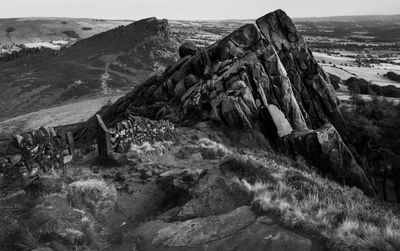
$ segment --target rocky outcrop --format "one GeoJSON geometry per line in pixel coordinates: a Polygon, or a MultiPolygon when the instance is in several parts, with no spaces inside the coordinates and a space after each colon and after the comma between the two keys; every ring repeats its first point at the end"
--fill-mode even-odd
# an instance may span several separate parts
{"type": "Polygon", "coordinates": [[[166,172],[158,178],[158,185],[162,191],[166,193],[165,201],[168,201],[168,211],[164,212],[159,218],[168,222],[175,221],[180,221],[194,218],[195,217],[205,217],[225,213],[242,206],[251,204],[251,194],[245,191],[235,182],[233,178],[226,173],[225,175],[218,169],[210,169],[206,171],[202,170],[179,169],[166,172]],[[173,204],[170,202],[176,202],[173,204]]]}
{"type": "Polygon", "coordinates": [[[339,84],[343,81],[340,79],[341,78],[333,74],[329,73],[328,74],[329,78],[332,85],[335,90],[336,90],[340,89],[340,85],[339,84]]]}
{"type": "Polygon", "coordinates": [[[247,173],[233,161],[228,160],[216,166],[211,166],[205,170],[192,168],[182,169],[174,169],[164,173],[158,179],[158,186],[160,190],[165,192],[165,199],[170,202],[163,213],[152,220],[142,224],[134,230],[129,238],[136,240],[135,247],[139,250],[242,250],[324,250],[323,248],[317,249],[320,244],[305,236],[297,234],[281,225],[277,220],[267,216],[255,206],[251,206],[253,194],[245,189],[238,180],[242,178],[254,182],[252,175],[259,181],[267,177],[262,173],[263,167],[247,173]],[[175,207],[171,208],[171,201],[176,201],[175,207]]]}
{"type": "MultiPolygon", "coordinates": [[[[318,130],[327,123],[332,123],[328,135],[334,135],[332,145],[318,139],[314,142],[304,141],[304,144],[293,144],[292,148],[300,147],[313,150],[313,144],[322,146],[324,159],[329,162],[328,167],[343,171],[340,179],[349,184],[357,186],[366,192],[371,193],[369,181],[341,139],[340,134],[346,134],[345,124],[338,108],[339,103],[328,76],[320,67],[289,17],[281,9],[257,19],[256,24],[246,24],[223,39],[193,55],[186,55],[162,74],[152,77],[133,90],[110,107],[99,112],[106,123],[111,126],[132,114],[157,119],[167,119],[178,125],[191,125],[206,121],[230,130],[235,130],[261,133],[273,148],[280,149],[290,138],[295,141],[299,132],[315,133],[319,135],[318,130]],[[331,157],[331,152],[335,152],[335,157],[331,157]]],[[[81,127],[75,136],[79,139],[87,139],[93,137],[93,118],[81,127]]],[[[292,152],[304,155],[308,160],[311,153],[300,149],[292,152]]],[[[326,163],[319,161],[314,161],[321,170],[325,169],[326,163]]],[[[337,176],[337,171],[327,172],[337,176]]]]}
{"type": "Polygon", "coordinates": [[[290,149],[296,153],[304,156],[315,165],[320,167],[320,170],[324,173],[343,183],[347,183],[355,185],[362,188],[367,195],[373,196],[375,192],[363,170],[356,162],[350,150],[344,143],[336,129],[331,124],[327,124],[316,130],[299,132],[287,138],[288,149],[290,149]]]}
{"type": "Polygon", "coordinates": [[[179,47],[179,55],[182,59],[183,58],[187,56],[192,56],[196,54],[199,50],[194,42],[188,41],[184,43],[179,47]]]}

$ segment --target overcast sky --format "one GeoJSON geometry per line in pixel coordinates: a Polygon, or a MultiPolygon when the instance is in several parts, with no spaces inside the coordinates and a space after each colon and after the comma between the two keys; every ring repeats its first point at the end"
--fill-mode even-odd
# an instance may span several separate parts
{"type": "Polygon", "coordinates": [[[292,17],[305,17],[326,16],[380,14],[400,14],[400,0],[281,0],[198,0],[194,1],[190,0],[78,0],[1,0],[1,9],[0,18],[19,17],[83,17],[113,19],[139,19],[154,16],[159,18],[180,19],[228,19],[232,18],[241,19],[253,19],[276,9],[280,8],[284,10],[292,17]]]}

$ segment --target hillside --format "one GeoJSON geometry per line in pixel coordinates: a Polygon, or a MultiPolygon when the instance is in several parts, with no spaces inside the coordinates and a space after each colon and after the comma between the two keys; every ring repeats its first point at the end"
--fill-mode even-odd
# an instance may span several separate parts
{"type": "Polygon", "coordinates": [[[21,132],[29,131],[41,127],[55,127],[84,122],[103,106],[108,105],[115,101],[123,95],[121,94],[111,94],[109,95],[104,95],[97,97],[74,100],[73,102],[57,106],[43,109],[6,120],[0,122],[0,138],[15,134],[21,132]]]}
{"type": "Polygon", "coordinates": [[[165,66],[175,61],[177,57],[177,42],[170,33],[168,21],[151,18],[133,23],[127,26],[123,26],[79,41],[72,46],[55,53],[45,52],[22,58],[0,65],[0,87],[4,90],[0,95],[0,116],[2,120],[50,106],[70,101],[77,98],[125,91],[139,83],[152,74],[163,70],[165,66]]]}

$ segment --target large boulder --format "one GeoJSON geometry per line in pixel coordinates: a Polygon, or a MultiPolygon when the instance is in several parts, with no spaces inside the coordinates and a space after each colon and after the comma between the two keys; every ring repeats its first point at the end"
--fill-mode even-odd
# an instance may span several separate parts
{"type": "Polygon", "coordinates": [[[179,48],[179,56],[182,58],[189,55],[190,56],[192,56],[196,54],[199,50],[196,45],[191,41],[186,41],[186,42],[182,44],[179,48]]]}
{"type": "MultiPolygon", "coordinates": [[[[131,114],[149,117],[153,119],[167,119],[178,125],[195,125],[201,122],[207,122],[219,130],[223,129],[230,138],[229,131],[238,131],[262,135],[272,148],[281,149],[288,137],[295,137],[300,132],[317,130],[327,123],[332,124],[329,135],[335,135],[333,144],[324,144],[325,149],[331,147],[327,152],[333,151],[337,145],[345,147],[340,135],[346,135],[345,124],[338,108],[339,103],[328,76],[318,64],[290,18],[281,9],[257,19],[256,24],[246,24],[214,44],[191,56],[187,55],[175,64],[171,66],[161,75],[150,78],[107,109],[99,112],[108,126],[113,126],[131,114]]],[[[345,170],[339,180],[345,180],[369,193],[370,185],[363,171],[357,164],[349,151],[342,151],[343,160],[340,169],[345,170]]],[[[83,125],[75,135],[78,141],[92,138],[93,118],[83,125]]],[[[336,168],[335,159],[327,158],[330,168],[336,168]]],[[[311,160],[309,154],[302,152],[296,152],[311,160]]],[[[322,168],[323,162],[316,160],[315,164],[322,168]]],[[[302,145],[306,148],[312,148],[307,141],[302,145]]],[[[333,175],[338,175],[337,171],[332,171],[333,175]]]]}
{"type": "Polygon", "coordinates": [[[169,171],[159,177],[159,185],[161,190],[165,192],[165,200],[169,202],[169,210],[162,214],[159,218],[167,221],[192,219],[193,218],[210,216],[228,212],[238,207],[251,204],[251,195],[245,191],[235,182],[233,178],[228,175],[223,175],[219,168],[207,169],[207,172],[199,170],[192,170],[184,169],[169,171]],[[174,208],[170,208],[172,200],[176,202],[174,208]]]}
{"type": "Polygon", "coordinates": [[[335,90],[336,90],[340,89],[340,85],[338,85],[342,82],[341,81],[340,77],[337,76],[333,74],[329,73],[328,74],[329,78],[332,85],[335,90]]]}

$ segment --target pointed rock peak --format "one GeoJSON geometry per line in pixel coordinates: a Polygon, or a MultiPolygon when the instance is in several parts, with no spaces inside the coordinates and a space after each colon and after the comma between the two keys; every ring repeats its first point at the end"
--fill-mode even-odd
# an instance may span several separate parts
{"type": "Polygon", "coordinates": [[[283,10],[279,9],[275,11],[257,19],[256,23],[264,37],[276,48],[280,50],[284,47],[288,49],[292,48],[294,46],[300,46],[304,47],[306,46],[302,38],[298,33],[295,25],[288,15],[283,11],[283,10]]]}

